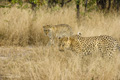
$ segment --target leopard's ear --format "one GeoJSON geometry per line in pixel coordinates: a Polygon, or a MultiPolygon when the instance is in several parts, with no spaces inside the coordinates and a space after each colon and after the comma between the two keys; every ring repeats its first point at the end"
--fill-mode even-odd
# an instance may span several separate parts
{"type": "Polygon", "coordinates": [[[61,37],[58,37],[58,39],[61,39],[61,37]]]}
{"type": "Polygon", "coordinates": [[[80,32],[76,33],[81,36],[81,33],[80,32]]]}

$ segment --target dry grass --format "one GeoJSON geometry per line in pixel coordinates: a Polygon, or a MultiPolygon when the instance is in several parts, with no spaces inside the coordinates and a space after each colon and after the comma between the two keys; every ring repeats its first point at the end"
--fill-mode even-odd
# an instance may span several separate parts
{"type": "Polygon", "coordinates": [[[105,15],[101,13],[94,12],[88,13],[85,17],[81,17],[81,26],[77,27],[75,10],[72,8],[67,8],[61,9],[57,11],[53,11],[47,10],[43,8],[38,10],[34,16],[34,12],[28,9],[22,10],[14,7],[9,9],[7,8],[0,8],[0,45],[1,43],[0,52],[0,80],[119,80],[120,78],[120,60],[119,56],[115,56],[115,60],[106,60],[98,56],[86,56],[84,60],[81,58],[79,54],[75,54],[74,52],[59,52],[57,48],[58,47],[53,47],[45,46],[48,40],[48,38],[44,35],[43,31],[42,26],[48,24],[67,24],[71,25],[73,30],[76,35],[77,32],[81,32],[83,37],[84,36],[107,35],[113,36],[115,38],[119,41],[120,41],[120,26],[119,28],[120,22],[120,16],[119,16],[115,14],[109,14],[105,15]]]}

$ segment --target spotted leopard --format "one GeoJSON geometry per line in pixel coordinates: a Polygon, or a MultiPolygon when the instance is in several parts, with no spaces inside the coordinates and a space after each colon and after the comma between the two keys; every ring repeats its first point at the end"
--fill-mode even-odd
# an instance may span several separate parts
{"type": "Polygon", "coordinates": [[[86,55],[94,53],[99,53],[103,56],[105,55],[112,56],[113,53],[119,50],[120,47],[117,41],[118,40],[116,40],[110,36],[104,35],[89,37],[82,37],[79,35],[72,35],[74,36],[67,37],[63,37],[59,39],[59,43],[58,47],[59,45],[59,50],[61,51],[70,50],[77,53],[81,53],[82,55],[86,55]]]}
{"type": "Polygon", "coordinates": [[[64,37],[62,36],[68,37],[72,35],[72,31],[71,26],[70,26],[67,24],[60,24],[56,25],[47,25],[43,26],[44,31],[45,35],[49,37],[50,40],[48,44],[50,44],[50,45],[55,43],[59,37],[64,37]]]}

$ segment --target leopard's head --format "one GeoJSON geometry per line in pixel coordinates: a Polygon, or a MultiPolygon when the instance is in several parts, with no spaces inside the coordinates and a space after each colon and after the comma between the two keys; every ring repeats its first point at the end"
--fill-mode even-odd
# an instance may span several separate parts
{"type": "Polygon", "coordinates": [[[53,26],[49,25],[45,25],[44,27],[43,25],[43,28],[45,35],[49,36],[49,35],[51,31],[51,27],[53,26]]]}
{"type": "Polygon", "coordinates": [[[68,37],[61,37],[63,38],[59,38],[59,45],[58,43],[59,49],[60,51],[64,51],[70,49],[71,41],[72,40],[68,37]]]}

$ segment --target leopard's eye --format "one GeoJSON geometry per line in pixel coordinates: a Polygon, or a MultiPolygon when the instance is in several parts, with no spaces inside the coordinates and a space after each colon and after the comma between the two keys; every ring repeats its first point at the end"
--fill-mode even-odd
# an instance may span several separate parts
{"type": "Polygon", "coordinates": [[[46,32],[49,30],[44,30],[46,32]]]}
{"type": "Polygon", "coordinates": [[[62,44],[63,47],[65,44],[62,44]]]}

